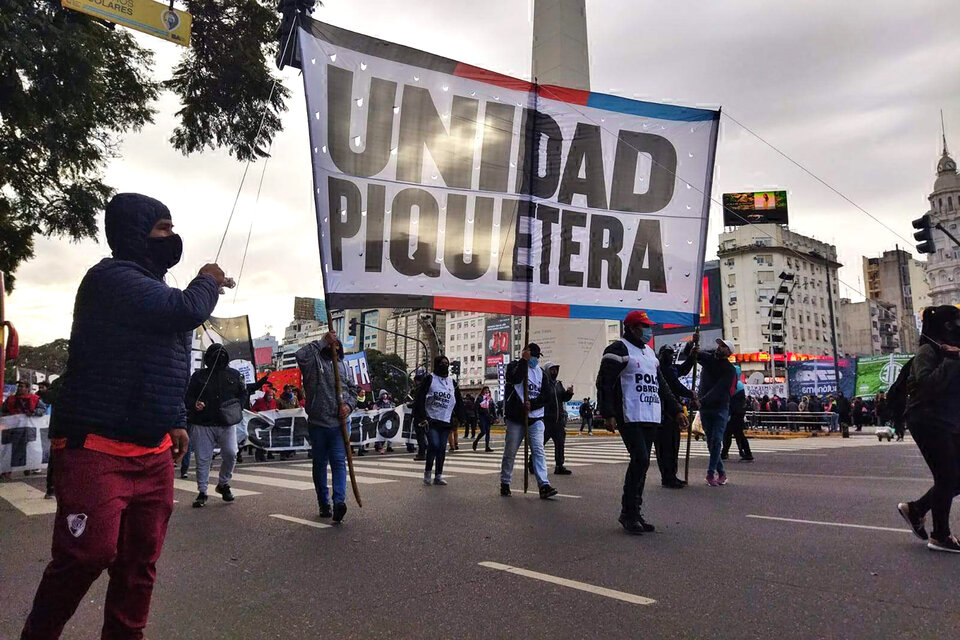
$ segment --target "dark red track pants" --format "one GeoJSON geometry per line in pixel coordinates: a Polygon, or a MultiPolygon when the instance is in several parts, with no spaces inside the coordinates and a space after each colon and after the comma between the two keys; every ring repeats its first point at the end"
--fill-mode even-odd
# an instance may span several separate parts
{"type": "Polygon", "coordinates": [[[106,568],[110,578],[104,608],[103,639],[140,639],[146,624],[156,572],[155,564],[160,555],[173,505],[173,465],[170,452],[133,457],[122,457],[84,449],[65,449],[57,453],[56,487],[58,506],[54,527],[51,561],[45,570],[21,637],[26,640],[59,638],[65,625],[92,584],[106,568]]]}

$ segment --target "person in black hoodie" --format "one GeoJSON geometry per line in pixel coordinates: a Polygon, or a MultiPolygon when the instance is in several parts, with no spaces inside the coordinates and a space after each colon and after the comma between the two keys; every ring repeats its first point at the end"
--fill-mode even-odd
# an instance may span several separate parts
{"type": "Polygon", "coordinates": [[[726,460],[734,437],[736,440],[741,461],[750,461],[754,460],[747,437],[744,432],[746,410],[747,412],[745,388],[739,380],[736,384],[736,391],[730,401],[728,425],[724,433],[721,460],[726,460]]]}
{"type": "Polygon", "coordinates": [[[660,363],[647,343],[651,340],[653,323],[644,311],[632,311],[625,317],[623,338],[609,345],[604,351],[597,380],[599,408],[609,430],[618,429],[630,456],[630,461],[625,475],[619,521],[627,533],[637,535],[655,530],[654,526],[644,520],[641,511],[646,475],[649,466],[650,454],[663,414],[671,415],[681,427],[687,425],[682,408],[672,393],[660,369],[660,363]]]}
{"type": "Polygon", "coordinates": [[[224,345],[215,343],[209,346],[203,357],[204,367],[192,374],[185,396],[188,426],[196,464],[198,495],[192,506],[198,508],[203,507],[208,499],[207,492],[211,462],[214,448],[219,447],[221,451],[221,462],[218,481],[215,490],[227,503],[234,500],[229,484],[235,464],[238,450],[236,426],[242,419],[242,409],[250,409],[249,396],[243,376],[236,370],[228,366],[230,357],[224,345]]]}
{"type": "MultiPolygon", "coordinates": [[[[687,483],[677,477],[680,445],[680,426],[669,413],[661,413],[661,424],[655,443],[658,467],[660,471],[662,487],[670,488],[683,488],[687,483]]],[[[661,372],[671,391],[677,399],[686,398],[693,400],[694,394],[680,382],[678,369],[674,364],[674,358],[675,352],[673,348],[665,345],[658,351],[658,358],[661,372]]],[[[684,374],[692,367],[693,361],[684,363],[684,374]]]]}
{"type": "Polygon", "coordinates": [[[554,442],[555,448],[555,475],[570,475],[572,472],[564,466],[564,448],[566,433],[566,414],[565,403],[573,397],[573,385],[565,388],[558,378],[560,365],[548,362],[545,367],[547,375],[544,383],[547,389],[548,396],[544,418],[545,427],[544,446],[551,438],[554,442]]]}
{"type": "Polygon", "coordinates": [[[504,409],[506,431],[500,478],[500,496],[511,496],[510,485],[517,451],[525,436],[525,431],[529,431],[531,459],[541,499],[548,499],[557,494],[557,490],[549,485],[543,445],[545,407],[550,397],[545,381],[546,375],[539,365],[539,359],[543,353],[536,343],[531,343],[523,350],[521,359],[512,362],[507,366],[506,377],[507,394],[504,409]]]}
{"type": "Polygon", "coordinates": [[[433,374],[426,376],[417,391],[414,403],[413,414],[414,423],[423,425],[426,431],[428,443],[423,481],[427,485],[446,485],[447,481],[443,478],[442,474],[448,438],[455,428],[452,423],[455,415],[460,422],[465,422],[464,404],[456,381],[449,377],[449,361],[444,355],[435,358],[433,374]],[[435,461],[436,465],[434,474],[431,478],[435,461]]]}
{"type": "Polygon", "coordinates": [[[730,400],[735,391],[737,378],[736,370],[729,358],[733,352],[733,344],[728,341],[718,338],[716,350],[700,352],[696,350],[691,354],[701,366],[701,374],[699,390],[699,398],[701,421],[705,432],[708,449],[710,453],[706,481],[709,486],[720,486],[726,484],[727,478],[721,457],[723,436],[729,416],[730,400]]]}
{"type": "Polygon", "coordinates": [[[898,510],[919,538],[926,540],[925,520],[927,512],[933,512],[933,529],[927,542],[930,550],[960,553],[960,542],[951,534],[949,520],[952,501],[960,491],[960,379],[960,311],[952,305],[925,308],[922,318],[922,332],[919,348],[911,363],[907,386],[906,423],[934,478],[934,486],[916,501],[899,503],[898,510]]]}

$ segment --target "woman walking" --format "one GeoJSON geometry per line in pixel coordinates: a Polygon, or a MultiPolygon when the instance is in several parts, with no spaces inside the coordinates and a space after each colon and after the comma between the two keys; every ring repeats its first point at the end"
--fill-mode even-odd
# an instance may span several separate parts
{"type": "Polygon", "coordinates": [[[463,421],[463,403],[457,383],[449,377],[449,360],[444,356],[438,356],[434,362],[433,374],[427,375],[417,392],[413,412],[414,424],[426,423],[427,439],[428,443],[423,482],[427,485],[447,485],[442,475],[447,441],[452,431],[456,431],[452,423],[454,414],[463,421]]]}
{"type": "Polygon", "coordinates": [[[960,492],[960,372],[960,310],[949,305],[927,308],[923,314],[921,345],[911,363],[907,387],[906,423],[933,476],[934,486],[917,500],[898,504],[898,510],[918,538],[928,541],[927,545],[930,550],[960,553],[960,544],[950,531],[949,518],[953,499],[960,492]],[[932,511],[933,529],[929,537],[924,527],[927,511],[932,511]]]}
{"type": "Polygon", "coordinates": [[[485,452],[492,452],[493,450],[490,446],[490,433],[494,418],[495,407],[489,387],[484,386],[481,391],[480,397],[476,400],[476,411],[480,431],[473,443],[473,450],[476,451],[479,442],[483,437],[485,440],[485,452]]]}

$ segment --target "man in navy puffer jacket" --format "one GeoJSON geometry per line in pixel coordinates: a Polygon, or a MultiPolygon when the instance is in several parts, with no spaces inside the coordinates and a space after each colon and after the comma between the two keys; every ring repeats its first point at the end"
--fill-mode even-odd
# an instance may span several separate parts
{"type": "Polygon", "coordinates": [[[105,232],[113,255],[92,267],[82,280],[76,298],[66,371],[57,405],[51,416],[51,448],[57,450],[54,467],[58,504],[50,563],[46,568],[21,638],[57,638],[91,585],[105,568],[110,570],[102,633],[104,638],[141,638],[147,619],[155,572],[173,505],[173,465],[186,451],[184,395],[189,378],[190,332],[206,320],[215,307],[221,287],[233,285],[217,265],[206,265],[184,291],[168,287],[162,278],[179,260],[183,249],[180,237],[174,233],[169,209],[158,201],[138,194],[118,194],[106,207],[105,232]]]}

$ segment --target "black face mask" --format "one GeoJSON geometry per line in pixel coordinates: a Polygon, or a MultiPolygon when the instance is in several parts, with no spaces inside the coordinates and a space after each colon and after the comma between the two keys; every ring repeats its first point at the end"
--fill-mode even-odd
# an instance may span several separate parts
{"type": "Polygon", "coordinates": [[[155,238],[148,237],[146,241],[147,257],[152,265],[165,271],[178,264],[182,256],[183,248],[182,238],[178,234],[174,234],[170,236],[155,238]]]}
{"type": "MultiPolygon", "coordinates": [[[[321,356],[325,359],[332,360],[333,356],[332,351],[330,346],[326,346],[321,349],[321,356]]],[[[337,352],[338,360],[342,360],[344,356],[343,348],[338,343],[337,348],[337,352]]]]}
{"type": "Polygon", "coordinates": [[[440,365],[435,368],[435,372],[438,376],[443,377],[447,377],[449,372],[449,365],[440,365]]]}

